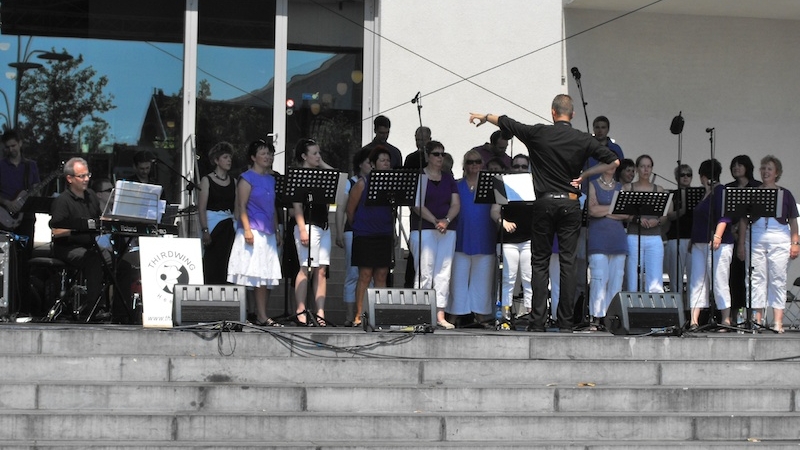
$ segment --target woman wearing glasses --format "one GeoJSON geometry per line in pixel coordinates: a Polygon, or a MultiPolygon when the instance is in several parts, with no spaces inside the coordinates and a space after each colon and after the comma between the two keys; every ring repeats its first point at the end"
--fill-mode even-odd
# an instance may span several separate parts
{"type": "MultiPolygon", "coordinates": [[[[306,326],[310,324],[309,319],[315,320],[319,326],[327,326],[324,310],[327,280],[326,272],[330,262],[331,238],[328,220],[328,205],[319,203],[307,205],[295,201],[293,205],[293,216],[295,220],[294,235],[300,268],[295,278],[296,320],[297,325],[306,326]],[[308,290],[309,278],[315,287],[314,296],[316,307],[316,313],[307,310],[306,301],[308,290]]],[[[312,139],[301,139],[295,147],[294,155],[297,166],[310,169],[331,168],[322,161],[320,145],[312,139]]]]}
{"type": "Polygon", "coordinates": [[[451,281],[452,298],[447,311],[452,315],[466,315],[472,313],[476,322],[483,323],[491,319],[492,307],[492,282],[494,275],[494,268],[496,240],[496,229],[491,217],[491,203],[474,203],[479,173],[483,163],[480,152],[474,149],[467,152],[464,156],[462,165],[464,177],[457,182],[460,207],[459,213],[464,217],[469,217],[469,220],[459,220],[456,227],[456,242],[451,281]]]}
{"type": "Polygon", "coordinates": [[[693,219],[693,214],[687,214],[686,195],[687,190],[691,185],[693,175],[691,167],[686,164],[676,167],[674,172],[678,187],[674,197],[674,203],[680,207],[668,213],[669,228],[666,232],[665,261],[666,267],[670,282],[670,291],[676,293],[683,293],[684,289],[683,278],[691,273],[690,245],[693,219]],[[678,273],[678,262],[680,262],[680,273],[678,273]]]}
{"type": "Polygon", "coordinates": [[[437,325],[447,330],[455,327],[445,319],[445,309],[448,303],[452,261],[456,240],[454,228],[457,224],[457,218],[460,208],[460,204],[457,184],[452,175],[442,169],[445,152],[443,144],[437,141],[429,141],[424,148],[428,156],[428,164],[423,173],[427,179],[423,207],[412,207],[411,226],[411,251],[419,266],[418,274],[415,284],[420,289],[436,289],[437,317],[437,325]]]}
{"type": "MultiPolygon", "coordinates": [[[[532,212],[532,205],[522,202],[513,202],[503,206],[496,204],[491,205],[491,218],[494,223],[499,224],[503,245],[502,249],[503,261],[502,305],[505,311],[511,306],[518,272],[519,273],[523,296],[524,315],[530,313],[532,302],[531,234],[533,217],[532,212]]],[[[530,165],[528,155],[518,154],[512,159],[511,173],[530,173],[530,165]]]]}

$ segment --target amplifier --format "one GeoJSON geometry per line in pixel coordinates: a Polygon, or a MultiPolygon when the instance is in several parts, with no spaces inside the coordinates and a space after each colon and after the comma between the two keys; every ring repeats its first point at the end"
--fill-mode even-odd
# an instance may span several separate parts
{"type": "Polygon", "coordinates": [[[239,322],[244,323],[246,319],[246,288],[242,286],[230,285],[194,285],[176,284],[173,289],[174,309],[173,319],[176,325],[204,323],[223,321],[239,322]]]}
{"type": "Polygon", "coordinates": [[[381,331],[402,329],[419,325],[427,325],[432,330],[436,323],[437,312],[436,307],[436,290],[381,288],[372,288],[367,290],[367,320],[363,321],[365,331],[381,331]]]}
{"type": "Polygon", "coordinates": [[[663,334],[670,331],[679,332],[684,323],[684,314],[682,296],[676,293],[619,292],[612,300],[605,317],[604,322],[606,329],[614,334],[641,334],[652,333],[663,334]],[[664,329],[674,327],[668,331],[664,329]]]}

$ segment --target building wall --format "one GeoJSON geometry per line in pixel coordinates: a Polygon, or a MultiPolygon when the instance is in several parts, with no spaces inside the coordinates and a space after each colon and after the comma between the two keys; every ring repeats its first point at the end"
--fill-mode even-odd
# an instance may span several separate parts
{"type": "MultiPolygon", "coordinates": [[[[800,27],[798,21],[636,13],[566,41],[568,65],[580,67],[590,121],[599,114],[607,115],[611,122],[610,135],[621,145],[626,156],[634,158],[644,152],[653,156],[656,173],[673,180],[672,172],[678,159],[678,138],[668,131],[673,117],[681,110],[685,119],[682,160],[696,171],[702,161],[710,157],[711,145],[706,128],[715,127],[715,156],[723,164],[722,183],[733,181],[728,168],[732,157],[741,154],[748,154],[755,164],[757,179],[760,159],[767,154],[773,154],[783,161],[784,175],[778,183],[791,190],[800,200],[800,178],[793,176],[800,166],[795,126],[800,122],[800,110],[797,104],[800,88],[796,80],[800,67],[796,49],[800,46],[800,27]]],[[[566,9],[567,37],[620,15],[612,12],[566,9]]],[[[790,267],[789,284],[800,274],[800,266],[790,267]]],[[[570,79],[569,92],[574,96],[579,95],[574,80],[570,79]]],[[[584,111],[577,109],[575,117],[582,117],[584,111]]],[[[695,174],[694,183],[699,186],[699,178],[695,174]]],[[[671,186],[659,179],[658,184],[671,186]]]]}
{"type": "MultiPolygon", "coordinates": [[[[400,148],[405,156],[415,150],[414,131],[420,124],[417,107],[409,102],[419,90],[422,95],[422,123],[432,129],[433,138],[442,142],[455,159],[454,171],[459,177],[463,154],[472,147],[485,143],[495,128],[489,124],[476,129],[468,124],[468,112],[475,111],[485,113],[507,114],[521,121],[536,123],[544,120],[535,114],[550,120],[550,103],[554,95],[565,92],[561,39],[562,33],[562,0],[514,0],[492,3],[458,0],[381,0],[378,7],[381,41],[379,47],[378,98],[376,112],[386,114],[392,121],[390,142],[400,148]],[[479,73],[468,81],[459,80],[479,73]]],[[[512,149],[516,153],[525,150],[519,146],[512,149]]],[[[365,127],[372,128],[368,118],[365,127]]]]}

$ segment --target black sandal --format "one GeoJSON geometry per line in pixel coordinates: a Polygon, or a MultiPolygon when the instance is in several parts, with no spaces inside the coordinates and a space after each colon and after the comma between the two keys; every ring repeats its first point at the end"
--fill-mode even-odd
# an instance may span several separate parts
{"type": "Polygon", "coordinates": [[[275,321],[270,318],[267,318],[267,320],[263,322],[256,320],[255,324],[258,326],[265,327],[283,327],[283,325],[275,321]]]}

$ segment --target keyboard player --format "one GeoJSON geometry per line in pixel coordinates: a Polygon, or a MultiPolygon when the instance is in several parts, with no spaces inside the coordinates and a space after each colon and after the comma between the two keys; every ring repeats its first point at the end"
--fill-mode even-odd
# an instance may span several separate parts
{"type": "MultiPolygon", "coordinates": [[[[100,304],[108,313],[110,309],[108,299],[103,291],[104,270],[111,265],[111,256],[109,251],[98,246],[95,239],[100,221],[101,207],[96,193],[88,187],[91,176],[87,162],[83,159],[75,157],[67,161],[63,169],[67,187],[53,202],[51,209],[51,219],[49,223],[52,232],[54,257],[73,267],[82,269],[86,282],[87,293],[86,298],[91,304],[81,305],[88,312],[102,293],[103,298],[100,304]]],[[[123,322],[130,318],[125,306],[120,302],[113,302],[112,321],[123,322]]],[[[124,299],[128,289],[123,284],[120,289],[124,299]]],[[[95,314],[95,318],[100,319],[109,316],[101,312],[95,314]]]]}

